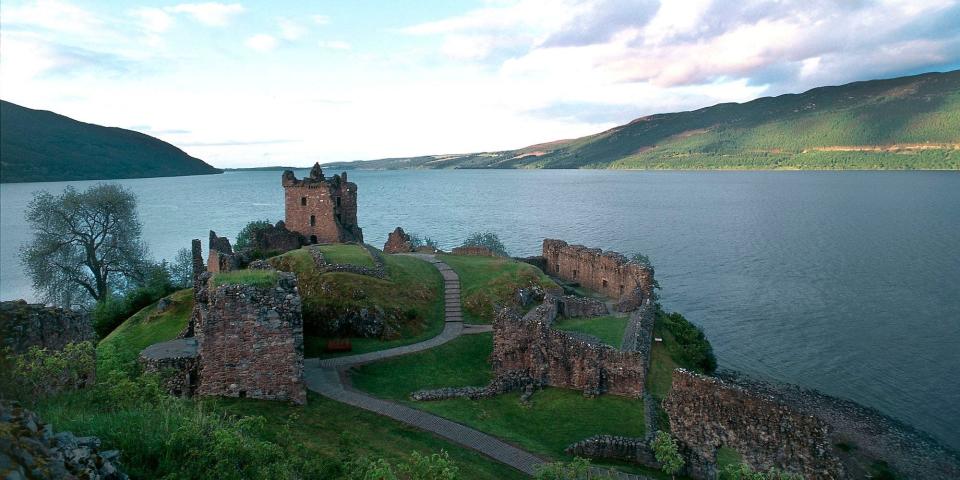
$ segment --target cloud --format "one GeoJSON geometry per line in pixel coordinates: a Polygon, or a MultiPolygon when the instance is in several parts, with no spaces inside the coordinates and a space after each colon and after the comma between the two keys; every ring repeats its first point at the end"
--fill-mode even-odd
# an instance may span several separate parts
{"type": "Polygon", "coordinates": [[[144,30],[150,33],[162,33],[167,31],[174,23],[174,18],[163,9],[150,7],[141,7],[131,11],[130,15],[137,19],[144,30]]]}
{"type": "Polygon", "coordinates": [[[311,20],[317,25],[322,26],[330,24],[331,20],[329,16],[323,15],[312,15],[311,20]]]}
{"type": "MultiPolygon", "coordinates": [[[[574,16],[557,31],[552,33],[540,46],[547,47],[560,47],[589,45],[607,42],[624,29],[639,28],[645,25],[657,12],[660,7],[658,0],[603,0],[591,4],[587,10],[580,14],[574,16]]],[[[685,2],[673,2],[679,4],[685,2]]]]}
{"type": "Polygon", "coordinates": [[[241,4],[235,3],[228,4],[213,2],[208,2],[204,3],[195,3],[179,4],[171,7],[167,7],[167,11],[175,13],[184,13],[190,15],[197,21],[208,26],[220,27],[227,26],[235,15],[238,15],[246,10],[241,4]]]}
{"type": "Polygon", "coordinates": [[[258,34],[248,38],[245,43],[248,47],[260,52],[266,52],[274,50],[279,45],[279,41],[273,36],[266,34],[258,34]]]}
{"type": "Polygon", "coordinates": [[[351,45],[347,42],[339,40],[323,40],[318,42],[318,46],[322,48],[328,49],[341,50],[347,50],[351,49],[351,45]]]}
{"type": "Polygon", "coordinates": [[[95,32],[102,27],[102,23],[93,13],[69,3],[56,0],[40,0],[19,6],[4,6],[2,20],[4,27],[30,27],[61,32],[82,34],[95,32]]]}
{"type": "Polygon", "coordinates": [[[306,35],[307,29],[292,20],[281,18],[278,22],[280,30],[280,37],[288,41],[295,41],[306,35]]]}

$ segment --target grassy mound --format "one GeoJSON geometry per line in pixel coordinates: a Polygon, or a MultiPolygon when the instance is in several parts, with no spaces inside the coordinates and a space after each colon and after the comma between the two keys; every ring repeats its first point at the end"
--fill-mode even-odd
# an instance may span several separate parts
{"type": "Polygon", "coordinates": [[[555,282],[537,268],[529,264],[502,257],[460,256],[442,254],[439,258],[455,270],[460,279],[464,318],[467,323],[491,323],[494,311],[494,305],[509,305],[515,303],[514,294],[518,288],[538,285],[543,288],[558,288],[555,282]]]}
{"type": "Polygon", "coordinates": [[[218,287],[222,285],[247,285],[259,287],[270,287],[276,285],[278,276],[275,271],[265,270],[238,270],[218,273],[213,277],[213,286],[218,287]]]}
{"type": "MultiPolygon", "coordinates": [[[[414,257],[388,255],[384,256],[387,279],[380,279],[368,276],[342,272],[323,273],[318,271],[307,249],[298,249],[269,260],[277,269],[296,273],[303,307],[305,342],[305,355],[309,357],[326,356],[323,349],[332,335],[328,330],[329,319],[366,309],[381,308],[386,316],[389,333],[384,339],[352,337],[353,354],[368,352],[421,341],[439,334],[443,327],[442,278],[437,270],[430,264],[414,257]]],[[[337,254],[326,257],[332,262],[351,258],[359,262],[357,255],[360,251],[372,263],[367,250],[355,245],[331,245],[322,247],[326,256],[329,251],[337,254]]]]}
{"type": "Polygon", "coordinates": [[[184,289],[169,295],[172,305],[165,311],[159,314],[156,310],[156,302],[142,309],[124,322],[98,344],[98,363],[111,360],[127,365],[135,361],[142,350],[153,344],[175,338],[177,334],[185,328],[189,320],[194,302],[193,289],[184,289]]]}
{"type": "Polygon", "coordinates": [[[395,400],[475,428],[539,454],[554,458],[570,458],[562,451],[570,444],[596,434],[644,436],[643,404],[641,400],[606,395],[587,399],[581,392],[550,387],[534,394],[528,406],[520,402],[518,392],[475,401],[458,399],[432,402],[413,402],[408,399],[411,392],[425,388],[486,384],[492,377],[487,359],[492,351],[492,334],[480,334],[461,337],[434,349],[359,367],[351,377],[355,386],[376,396],[395,400]]]}
{"type": "Polygon", "coordinates": [[[588,334],[596,337],[606,344],[618,348],[622,345],[625,329],[629,322],[629,316],[601,316],[599,317],[571,318],[560,318],[553,324],[553,328],[560,330],[578,332],[588,334]]]}
{"type": "Polygon", "coordinates": [[[371,267],[375,266],[374,262],[368,251],[361,246],[353,244],[332,244],[319,246],[326,260],[331,263],[344,264],[350,264],[371,267]]]}

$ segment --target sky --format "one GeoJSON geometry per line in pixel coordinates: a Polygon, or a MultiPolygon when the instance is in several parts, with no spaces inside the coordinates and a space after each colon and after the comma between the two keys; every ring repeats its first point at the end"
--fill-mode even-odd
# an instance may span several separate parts
{"type": "Polygon", "coordinates": [[[306,166],[324,162],[508,149],[595,133],[648,114],[686,110],[861,80],[960,68],[960,0],[808,1],[631,0],[341,1],[140,2],[136,1],[4,0],[0,5],[0,98],[31,108],[50,110],[86,122],[132,129],[163,139],[217,167],[306,166]]]}

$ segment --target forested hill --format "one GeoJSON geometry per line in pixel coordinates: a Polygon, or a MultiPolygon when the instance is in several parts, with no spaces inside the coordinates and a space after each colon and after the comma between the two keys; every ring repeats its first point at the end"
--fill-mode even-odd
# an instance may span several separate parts
{"type": "Polygon", "coordinates": [[[839,169],[960,169],[960,70],[818,88],[803,93],[760,98],[746,103],[725,103],[693,111],[651,115],[594,135],[532,146],[516,150],[390,159],[333,164],[335,168],[397,169],[404,168],[608,168],[631,169],[771,169],[786,168],[839,169]]]}
{"type": "Polygon", "coordinates": [[[138,132],[80,122],[53,112],[29,109],[0,99],[0,182],[23,182],[110,179],[210,174],[222,172],[199,159],[192,157],[171,144],[138,132]]]}

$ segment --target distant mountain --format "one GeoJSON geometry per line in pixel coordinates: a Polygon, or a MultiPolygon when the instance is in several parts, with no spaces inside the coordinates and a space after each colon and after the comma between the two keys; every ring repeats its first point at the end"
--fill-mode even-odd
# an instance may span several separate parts
{"type": "Polygon", "coordinates": [[[135,131],[80,122],[53,112],[29,109],[0,99],[0,182],[24,182],[111,179],[211,174],[222,172],[199,159],[192,157],[171,144],[135,131]]]}
{"type": "Polygon", "coordinates": [[[333,168],[384,169],[429,168],[597,168],[644,169],[960,169],[960,74],[959,70],[817,88],[802,93],[760,98],[746,103],[725,103],[693,111],[651,115],[594,135],[535,145],[515,150],[399,158],[330,164],[333,168]]]}

